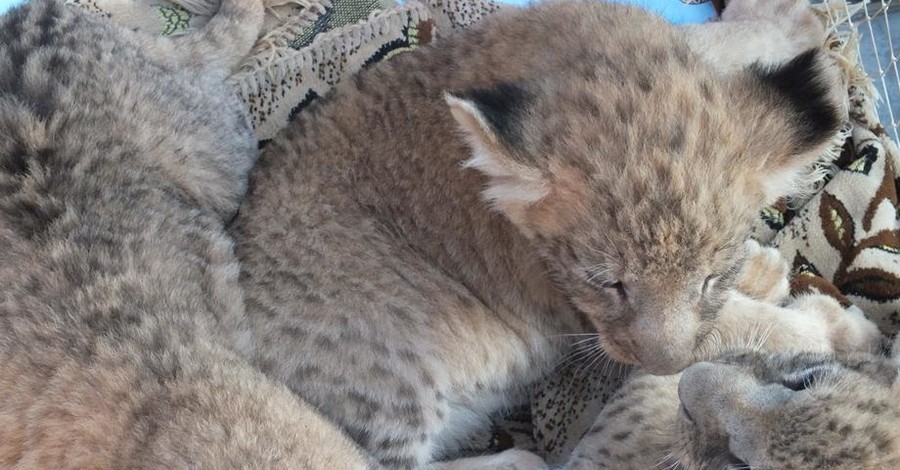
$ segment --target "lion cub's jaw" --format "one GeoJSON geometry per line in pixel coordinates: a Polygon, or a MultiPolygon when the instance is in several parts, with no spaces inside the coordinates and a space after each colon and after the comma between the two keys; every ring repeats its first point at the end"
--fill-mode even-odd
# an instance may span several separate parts
{"type": "Polygon", "coordinates": [[[896,362],[884,358],[865,355],[837,359],[820,355],[765,356],[754,353],[744,353],[727,357],[716,363],[700,363],[685,370],[679,382],[679,394],[684,411],[680,414],[676,454],[684,452],[685,458],[680,462],[687,468],[713,468],[716,461],[740,461],[752,468],[833,469],[867,469],[896,468],[900,461],[900,384],[896,362]]]}
{"type": "Polygon", "coordinates": [[[835,91],[836,75],[819,52],[811,51],[777,69],[752,68],[737,76],[719,77],[685,54],[661,59],[654,74],[613,69],[626,77],[614,79],[602,63],[594,74],[560,72],[555,76],[445,94],[451,113],[474,152],[464,166],[488,177],[483,197],[533,243],[560,289],[595,324],[604,347],[616,360],[643,365],[650,373],[673,373],[690,364],[711,328],[747,231],[748,222],[762,206],[791,191],[794,179],[819,156],[839,129],[841,104],[835,91]]]}

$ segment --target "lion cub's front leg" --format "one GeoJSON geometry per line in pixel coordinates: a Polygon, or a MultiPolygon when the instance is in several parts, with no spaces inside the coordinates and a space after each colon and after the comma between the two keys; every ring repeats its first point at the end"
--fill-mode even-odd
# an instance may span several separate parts
{"type": "Polygon", "coordinates": [[[683,31],[690,46],[696,53],[721,73],[733,73],[753,64],[768,66],[784,63],[807,50],[820,47],[825,43],[826,31],[823,22],[816,17],[807,0],[730,0],[719,21],[683,27],[683,31]]]}
{"type": "Polygon", "coordinates": [[[749,347],[771,353],[799,351],[831,353],[838,352],[869,352],[879,347],[882,338],[876,326],[856,307],[845,308],[832,297],[817,293],[798,296],[781,305],[789,293],[788,265],[776,249],[762,246],[750,240],[747,244],[748,257],[736,281],[736,290],[732,292],[720,312],[710,342],[711,347],[702,353],[710,357],[730,349],[749,347]]]}
{"type": "Polygon", "coordinates": [[[739,292],[753,299],[774,303],[783,302],[790,295],[790,267],[788,262],[784,259],[776,248],[762,246],[754,240],[749,240],[744,244],[747,252],[746,259],[737,278],[735,288],[739,292]]]}

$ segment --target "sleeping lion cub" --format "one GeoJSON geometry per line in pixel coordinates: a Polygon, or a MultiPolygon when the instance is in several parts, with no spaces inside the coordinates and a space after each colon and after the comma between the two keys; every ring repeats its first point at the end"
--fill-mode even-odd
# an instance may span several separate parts
{"type": "Polygon", "coordinates": [[[243,105],[223,79],[255,42],[262,21],[263,5],[257,0],[224,0],[217,14],[196,33],[169,38],[143,36],[60,0],[32,0],[0,17],[0,469],[313,469],[364,468],[364,458],[340,432],[278,382],[268,379],[236,352],[245,344],[243,299],[238,284],[238,267],[223,224],[236,212],[256,155],[256,141],[243,105]]]}
{"type": "MultiPolygon", "coordinates": [[[[813,470],[900,469],[900,381],[898,377],[899,359],[863,354],[833,356],[813,353],[769,355],[751,351],[729,354],[715,361],[693,365],[680,375],[668,376],[636,375],[608,404],[592,429],[582,440],[565,468],[569,470],[728,469],[735,468],[813,470]]],[[[895,343],[894,355],[900,350],[895,343]]]]}
{"type": "MultiPolygon", "coordinates": [[[[695,56],[677,29],[640,10],[591,0],[549,3],[501,12],[435,46],[408,53],[365,70],[301,116],[263,152],[234,228],[251,330],[255,333],[254,363],[326,414],[386,468],[413,468],[454,455],[493,412],[521,399],[531,384],[555,365],[565,347],[564,335],[596,330],[608,355],[655,373],[673,373],[689,364],[707,347],[712,329],[736,330],[760,302],[731,294],[750,220],[764,204],[790,191],[795,177],[822,152],[840,125],[840,89],[823,56],[812,49],[779,68],[753,68],[722,76],[695,56]]],[[[845,316],[827,317],[811,309],[813,346],[843,349],[843,337],[870,338],[845,316]]],[[[461,468],[495,465],[494,461],[446,463],[461,468]]],[[[805,339],[788,327],[777,331],[805,339]]]]}

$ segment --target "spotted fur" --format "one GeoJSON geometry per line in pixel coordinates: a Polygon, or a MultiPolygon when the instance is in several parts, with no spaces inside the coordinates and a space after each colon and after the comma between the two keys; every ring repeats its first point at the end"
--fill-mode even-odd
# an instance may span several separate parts
{"type": "Polygon", "coordinates": [[[640,375],[632,379],[609,405],[578,447],[566,469],[698,469],[721,470],[736,468],[813,470],[826,468],[836,470],[897,468],[900,463],[900,386],[897,360],[878,355],[847,355],[835,356],[815,354],[767,355],[754,352],[733,353],[713,362],[700,363],[675,376],[640,375]]]}
{"type": "Polygon", "coordinates": [[[284,388],[255,369],[241,356],[248,346],[237,263],[222,224],[232,218],[245,191],[248,171],[256,158],[256,141],[242,104],[221,80],[251,47],[262,19],[262,4],[252,0],[225,0],[216,16],[196,34],[167,39],[148,38],[117,27],[108,20],[55,0],[32,0],[0,18],[0,365],[0,468],[213,468],[365,468],[364,457],[345,436],[284,388]]]}
{"type": "MultiPolygon", "coordinates": [[[[561,335],[597,331],[608,354],[662,373],[685,367],[705,344],[734,277],[749,219],[766,203],[790,189],[793,175],[813,160],[837,130],[832,121],[815,120],[819,138],[799,139],[789,123],[807,118],[782,105],[794,88],[775,86],[781,70],[721,76],[692,52],[678,30],[641,10],[595,1],[558,1],[502,11],[441,42],[376,65],[337,87],[331,96],[313,105],[264,150],[234,228],[258,366],[321,410],[388,468],[412,468],[453,455],[493,412],[524,399],[529,386],[556,364],[565,345],[561,335]]],[[[792,70],[838,110],[832,88],[837,79],[818,52],[812,52],[792,70]]]]}
{"type": "MultiPolygon", "coordinates": [[[[789,300],[783,309],[764,302],[743,311],[743,316],[760,322],[762,329],[738,322],[711,354],[711,360],[693,365],[680,375],[654,376],[638,370],[607,403],[578,443],[564,468],[568,470],[609,469],[635,470],[660,469],[706,470],[757,469],[892,469],[900,457],[900,431],[895,424],[898,412],[897,361],[873,353],[881,342],[877,328],[857,311],[846,310],[833,298],[818,293],[789,300]],[[814,318],[830,317],[836,334],[820,336],[814,318]],[[810,330],[797,336],[781,333],[789,329],[799,333],[805,325],[810,330]],[[798,320],[804,326],[785,323],[798,320]]],[[[761,299],[780,303],[786,292],[786,263],[775,250],[750,243],[751,256],[737,283],[761,299]]]]}

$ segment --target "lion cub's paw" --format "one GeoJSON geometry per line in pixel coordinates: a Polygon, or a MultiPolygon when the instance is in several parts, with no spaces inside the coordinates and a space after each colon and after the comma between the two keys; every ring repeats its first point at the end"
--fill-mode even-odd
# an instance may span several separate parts
{"type": "MultiPolygon", "coordinates": [[[[799,16],[810,10],[810,3],[806,0],[730,0],[727,4],[722,14],[722,21],[761,21],[768,20],[777,21],[782,19],[786,16],[799,16]]],[[[810,11],[810,15],[814,18],[816,17],[810,11]]]]}
{"type": "Polygon", "coordinates": [[[799,50],[822,46],[826,35],[824,24],[810,7],[810,3],[806,0],[731,0],[722,14],[722,21],[759,22],[767,22],[775,25],[792,41],[797,42],[796,46],[799,50]]]}
{"type": "Polygon", "coordinates": [[[489,468],[499,470],[543,470],[549,468],[544,460],[536,454],[523,450],[515,449],[511,449],[500,453],[496,457],[498,458],[497,465],[489,468]]]}
{"type": "Polygon", "coordinates": [[[762,246],[754,240],[749,240],[744,244],[748,255],[736,281],[736,289],[741,293],[754,299],[773,303],[777,303],[787,298],[790,292],[789,276],[790,268],[788,263],[775,248],[762,246]]]}
{"type": "Polygon", "coordinates": [[[534,453],[518,449],[509,449],[497,454],[466,458],[444,462],[433,463],[427,467],[430,470],[544,470],[549,468],[543,459],[534,453]]]}
{"type": "MultiPolygon", "coordinates": [[[[866,318],[862,311],[858,307],[852,306],[845,308],[834,298],[826,295],[818,294],[809,294],[794,298],[787,307],[795,310],[806,317],[812,334],[806,336],[811,341],[827,343],[826,351],[843,353],[854,352],[870,353],[877,350],[881,346],[883,338],[875,324],[866,318]]],[[[803,349],[813,350],[818,349],[811,346],[803,349]]]]}

